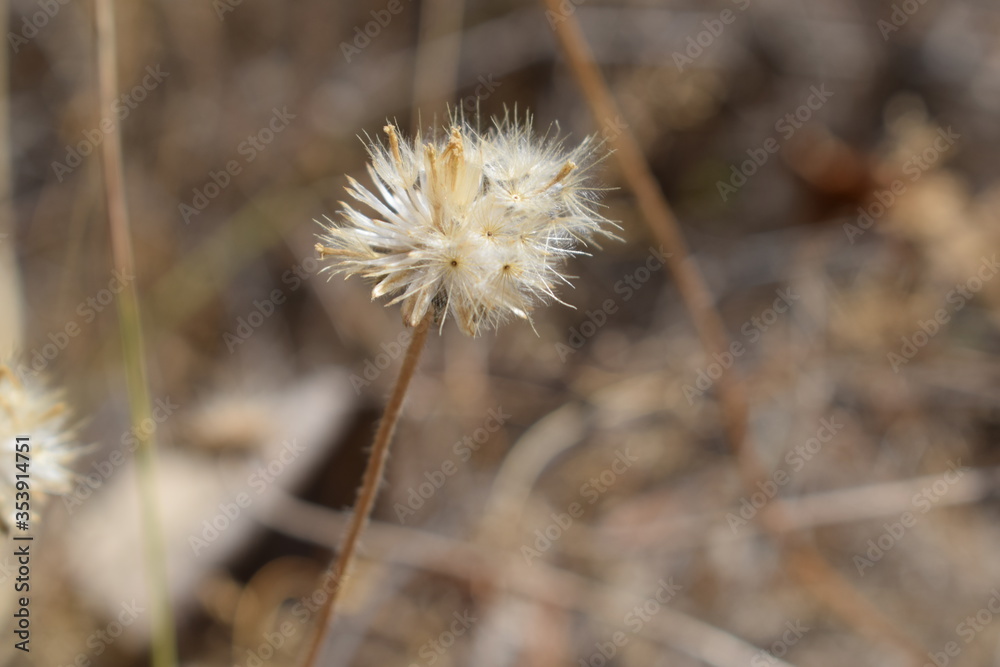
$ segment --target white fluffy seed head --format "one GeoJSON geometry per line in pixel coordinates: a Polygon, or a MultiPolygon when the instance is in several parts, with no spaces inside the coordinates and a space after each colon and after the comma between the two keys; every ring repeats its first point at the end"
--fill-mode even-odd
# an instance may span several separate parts
{"type": "Polygon", "coordinates": [[[23,380],[19,379],[10,365],[0,363],[0,530],[9,531],[16,521],[16,503],[18,490],[18,474],[26,474],[30,496],[31,520],[37,519],[37,512],[48,496],[65,494],[72,490],[75,477],[70,467],[82,450],[77,441],[75,429],[70,425],[68,412],[56,393],[44,388],[30,378],[23,380]],[[27,466],[19,470],[16,465],[27,460],[17,458],[17,438],[26,436],[29,440],[27,466]]]}
{"type": "Polygon", "coordinates": [[[374,279],[373,298],[390,295],[389,305],[401,302],[404,323],[415,327],[429,312],[442,323],[450,312],[464,333],[474,336],[513,315],[528,320],[533,308],[555,297],[556,283],[569,281],[561,270],[566,258],[597,235],[614,236],[607,228],[615,226],[596,211],[596,190],[586,184],[587,170],[594,162],[596,147],[591,138],[569,151],[558,138],[532,137],[530,116],[522,123],[505,118],[483,135],[456,119],[447,137],[424,143],[419,134],[411,143],[402,141],[393,125],[386,125],[387,143],[371,142],[369,171],[375,193],[351,178],[348,195],[365,206],[361,211],[343,202],[339,226],[328,220],[317,248],[321,256],[336,259],[330,271],[374,279]]]}

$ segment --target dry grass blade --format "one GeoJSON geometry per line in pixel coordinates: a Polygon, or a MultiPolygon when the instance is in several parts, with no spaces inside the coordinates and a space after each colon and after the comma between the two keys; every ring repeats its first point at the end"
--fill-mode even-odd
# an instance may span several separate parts
{"type": "MultiPolygon", "coordinates": [[[[152,433],[139,426],[153,418],[144,350],[138,298],[134,279],[126,282],[118,303],[118,309],[132,425],[139,441],[136,453],[144,546],[153,610],[153,667],[171,667],[177,664],[176,643],[167,577],[166,554],[156,502],[155,442],[152,433]]],[[[102,146],[104,177],[113,261],[116,271],[124,275],[134,275],[135,267],[125,190],[120,126],[116,116],[111,116],[112,131],[108,133],[102,146]]],[[[98,0],[96,4],[98,44],[98,74],[100,89],[100,109],[111,109],[118,92],[115,10],[113,0],[98,0]]]]}
{"type": "MultiPolygon", "coordinates": [[[[4,139],[0,144],[0,310],[3,314],[0,324],[0,355],[6,355],[16,350],[22,343],[24,320],[21,278],[17,265],[13,235],[14,229],[14,213],[12,203],[12,184],[10,143],[10,103],[8,82],[9,78],[9,51],[5,50],[0,56],[0,69],[4,84],[0,93],[0,130],[4,135],[4,139]]],[[[3,33],[7,35],[8,13],[4,12],[2,20],[3,33]]]]}
{"type": "MultiPolygon", "coordinates": [[[[705,282],[690,255],[675,216],[651,173],[639,145],[626,126],[608,138],[626,182],[635,195],[644,220],[669,253],[668,265],[684,303],[692,318],[706,355],[722,352],[729,347],[722,320],[715,308],[705,282]]],[[[829,565],[814,547],[796,538],[786,537],[785,520],[780,504],[776,504],[763,523],[772,537],[784,547],[790,569],[814,595],[857,631],[875,641],[890,642],[919,664],[926,652],[889,618],[874,606],[829,565]]],[[[558,0],[543,0],[549,11],[561,17],[554,27],[561,48],[598,126],[617,127],[620,113],[609,89],[594,61],[575,14],[563,12],[558,0]]],[[[746,432],[748,405],[745,389],[735,373],[726,373],[717,384],[719,401],[724,417],[724,424],[746,485],[751,489],[756,481],[765,478],[766,473],[748,441],[746,432]]]]}
{"type": "MultiPolygon", "coordinates": [[[[619,606],[627,608],[635,604],[635,599],[621,590],[540,561],[528,566],[520,558],[510,558],[491,546],[476,545],[423,531],[374,521],[369,528],[369,539],[384,556],[381,566],[399,565],[469,581],[507,581],[513,594],[526,599],[567,611],[593,610],[593,600],[601,600],[601,608],[619,606]]],[[[733,667],[750,663],[761,653],[755,647],[727,632],[674,609],[662,608],[643,634],[649,640],[715,667],[733,667]]],[[[317,544],[330,545],[329,535],[344,524],[345,518],[331,511],[285,496],[273,508],[257,515],[257,519],[276,530],[317,544]]],[[[789,667],[789,663],[774,656],[767,656],[768,664],[789,667]]]]}

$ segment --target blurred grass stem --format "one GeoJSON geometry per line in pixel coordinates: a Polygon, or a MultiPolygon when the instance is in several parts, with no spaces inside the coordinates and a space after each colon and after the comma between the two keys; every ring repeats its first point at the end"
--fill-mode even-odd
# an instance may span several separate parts
{"type": "MultiPolygon", "coordinates": [[[[144,351],[140,312],[135,280],[128,280],[117,302],[132,427],[139,440],[136,455],[138,486],[143,542],[152,611],[152,666],[157,667],[175,667],[177,663],[176,638],[167,577],[166,553],[156,501],[155,442],[151,433],[140,425],[152,420],[149,386],[144,351]]],[[[125,194],[120,127],[116,113],[106,117],[114,125],[102,144],[103,171],[114,269],[124,275],[134,276],[135,266],[125,194]]],[[[99,110],[110,110],[118,93],[115,12],[113,0],[97,0],[95,9],[98,47],[99,110]]]]}
{"type": "MultiPolygon", "coordinates": [[[[12,177],[10,107],[10,51],[5,49],[0,56],[0,75],[2,79],[2,91],[0,95],[0,131],[4,139],[0,143],[0,312],[4,313],[0,321],[0,357],[9,356],[23,346],[24,321],[24,310],[22,282],[15,251],[14,232],[14,210],[12,202],[13,182],[12,177]]],[[[8,2],[4,2],[2,16],[0,20],[0,33],[8,34],[9,15],[10,9],[8,2]]]]}
{"type": "MultiPolygon", "coordinates": [[[[649,167],[639,143],[621,118],[616,102],[594,59],[575,13],[566,11],[562,0],[543,0],[560,47],[595,120],[610,144],[626,182],[635,196],[643,218],[658,241],[666,248],[668,266],[707,356],[729,350],[729,338],[703,277],[691,257],[678,222],[649,167]]],[[[787,513],[781,500],[776,500],[762,522],[770,535],[782,547],[789,569],[813,595],[858,632],[874,641],[892,644],[916,664],[923,664],[925,655],[923,647],[859,592],[808,541],[789,535],[787,513]]],[[[768,471],[759,458],[747,434],[749,405],[746,388],[733,368],[721,377],[716,386],[723,424],[745,486],[754,490],[756,481],[768,478],[768,471]]]]}

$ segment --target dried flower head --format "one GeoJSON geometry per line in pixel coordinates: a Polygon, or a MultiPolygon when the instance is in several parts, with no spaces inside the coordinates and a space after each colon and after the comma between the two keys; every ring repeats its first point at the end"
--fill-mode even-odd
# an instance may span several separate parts
{"type": "Polygon", "coordinates": [[[529,320],[534,307],[556,297],[555,285],[569,280],[561,271],[565,259],[598,234],[614,237],[607,229],[612,223],[596,212],[596,190],[586,184],[586,170],[594,161],[595,145],[591,138],[568,152],[558,138],[532,136],[530,116],[523,124],[508,119],[497,123],[491,132],[480,134],[456,118],[447,137],[424,144],[419,133],[411,144],[401,140],[393,124],[385,127],[388,143],[370,142],[368,170],[377,194],[350,178],[349,195],[371,211],[362,212],[342,202],[341,225],[328,224],[317,248],[321,255],[339,260],[330,270],[350,276],[356,274],[376,281],[372,297],[394,296],[387,306],[401,301],[404,323],[415,327],[429,312],[442,323],[450,311],[463,332],[473,336],[513,315],[529,320]]]}
{"type": "Polygon", "coordinates": [[[81,451],[76,440],[75,429],[68,424],[68,411],[57,395],[29,381],[21,381],[10,366],[0,362],[0,460],[0,529],[7,531],[25,516],[17,513],[17,502],[25,498],[16,494],[25,488],[18,486],[19,475],[26,475],[31,510],[30,519],[37,519],[37,511],[48,496],[69,493],[75,476],[68,467],[81,451]],[[29,447],[25,457],[18,457],[18,438],[28,437],[29,447]]]}

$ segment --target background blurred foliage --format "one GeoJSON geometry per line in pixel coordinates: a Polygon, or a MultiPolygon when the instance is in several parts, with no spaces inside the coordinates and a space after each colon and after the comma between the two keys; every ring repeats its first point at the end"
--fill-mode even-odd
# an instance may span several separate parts
{"type": "MultiPolygon", "coordinates": [[[[483,125],[506,109],[531,110],[540,132],[555,122],[571,139],[631,130],[678,216],[732,339],[744,346],[731,362],[704,356],[667,271],[638,272],[656,248],[612,159],[601,166],[607,216],[621,222],[625,239],[572,266],[576,286],[534,319],[471,341],[449,326],[433,337],[406,410],[377,514],[341,620],[333,629],[328,664],[595,665],[613,643],[619,665],[773,664],[761,648],[801,665],[910,665],[890,644],[873,641],[809,597],[754,512],[745,526],[727,519],[764,490],[743,488],[721,427],[712,373],[738,373],[750,387],[750,430],[762,461],[782,472],[796,537],[814,545],[844,578],[926,651],[960,665],[994,664],[1000,625],[972,619],[993,600],[1000,538],[995,519],[999,284],[991,264],[1000,231],[997,155],[1000,100],[1000,7],[985,1],[563,3],[580,22],[622,111],[613,125],[595,126],[558,50],[551,26],[566,17],[529,3],[438,0],[350,3],[233,0],[117,3],[122,102],[109,110],[98,107],[92,2],[14,1],[8,7],[9,109],[4,256],[6,328],[25,322],[21,360],[63,386],[94,449],[81,466],[80,503],[53,503],[38,561],[37,665],[141,665],[147,662],[148,620],[141,612],[113,642],[102,640],[128,604],[145,605],[130,465],[130,438],[119,342],[99,157],[103,118],[120,117],[153,396],[171,407],[158,422],[164,511],[183,665],[240,664],[295,615],[295,601],[311,591],[354,492],[380,405],[395,373],[399,314],[371,303],[362,282],[326,281],[312,251],[317,217],[335,214],[348,174],[365,181],[363,135],[379,136],[387,118],[410,130],[438,128],[456,106],[483,125]],[[529,563],[522,553],[575,501],[584,511],[529,563]],[[638,631],[626,614],[660,590],[662,579],[679,588],[638,631]],[[511,416],[464,460],[457,447],[498,408],[511,416]],[[638,459],[590,502],[590,485],[626,450],[638,459]],[[825,420],[842,426],[798,467],[788,457],[820,433],[825,420]],[[191,544],[235,502],[239,510],[203,551],[191,544]],[[477,619],[440,652],[432,646],[466,612],[477,619]],[[425,499],[419,491],[447,461],[457,469],[425,499]],[[898,537],[878,542],[909,511],[916,521],[898,537]],[[396,506],[414,503],[412,491],[424,501],[401,526],[396,506]],[[960,482],[940,484],[950,465],[966,467],[960,482]],[[798,296],[784,312],[774,307],[781,289],[798,296]],[[789,643],[789,623],[810,628],[789,643]],[[510,564],[479,559],[510,551],[510,564]],[[830,98],[807,107],[816,87],[830,98]]],[[[290,665],[303,634],[297,631],[261,665],[290,665]]]]}

